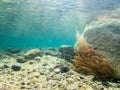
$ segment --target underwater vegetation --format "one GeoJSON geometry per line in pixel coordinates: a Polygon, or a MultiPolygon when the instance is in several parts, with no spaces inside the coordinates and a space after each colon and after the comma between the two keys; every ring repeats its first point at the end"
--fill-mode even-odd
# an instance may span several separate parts
{"type": "Polygon", "coordinates": [[[103,56],[107,58],[108,58],[109,62],[111,66],[117,74],[117,77],[120,77],[120,18],[119,14],[115,13],[111,13],[110,15],[106,14],[106,15],[99,16],[86,27],[85,30],[82,35],[83,35],[83,36],[87,42],[92,48],[96,49],[97,53],[98,53],[103,56]]]}
{"type": "Polygon", "coordinates": [[[117,77],[117,74],[116,73],[111,66],[109,62],[109,59],[99,54],[98,54],[96,50],[90,46],[84,38],[82,35],[81,37],[77,31],[77,41],[75,47],[75,53],[77,54],[75,54],[73,62],[75,66],[75,70],[79,72],[81,72],[85,74],[91,74],[95,76],[98,80],[110,80],[117,77]]]}

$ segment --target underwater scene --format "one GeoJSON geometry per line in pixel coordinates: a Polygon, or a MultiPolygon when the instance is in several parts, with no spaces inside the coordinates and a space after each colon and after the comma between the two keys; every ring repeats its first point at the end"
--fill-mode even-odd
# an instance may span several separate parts
{"type": "Polygon", "coordinates": [[[0,90],[120,90],[120,0],[0,0],[0,90]]]}

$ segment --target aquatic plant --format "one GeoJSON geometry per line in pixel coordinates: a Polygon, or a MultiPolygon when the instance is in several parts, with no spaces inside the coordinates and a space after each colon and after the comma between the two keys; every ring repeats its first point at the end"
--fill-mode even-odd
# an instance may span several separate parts
{"type": "Polygon", "coordinates": [[[97,79],[102,80],[109,80],[113,78],[115,78],[116,75],[114,71],[111,67],[109,63],[109,60],[106,58],[102,56],[101,56],[98,54],[97,53],[92,47],[90,47],[83,37],[79,35],[78,31],[77,33],[77,42],[75,46],[75,53],[77,54],[75,54],[73,62],[75,66],[76,70],[76,71],[81,72],[85,74],[90,74],[94,75],[97,79]]]}
{"type": "Polygon", "coordinates": [[[94,20],[88,24],[86,28],[85,26],[84,33],[83,31],[82,35],[90,46],[96,50],[97,52],[98,53],[103,56],[106,56],[108,59],[112,69],[114,69],[115,73],[116,73],[118,78],[120,79],[120,19],[119,14],[115,13],[111,13],[110,15],[108,14],[101,15],[95,18],[95,20],[94,20]]]}

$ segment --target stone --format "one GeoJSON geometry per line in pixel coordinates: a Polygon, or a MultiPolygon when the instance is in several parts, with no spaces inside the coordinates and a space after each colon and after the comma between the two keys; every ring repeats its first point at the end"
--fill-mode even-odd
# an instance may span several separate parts
{"type": "Polygon", "coordinates": [[[108,82],[108,83],[110,87],[115,87],[116,88],[117,87],[117,83],[108,82]]]}
{"type": "Polygon", "coordinates": [[[36,62],[31,62],[30,60],[29,64],[31,65],[35,63],[36,62]]]}
{"type": "Polygon", "coordinates": [[[21,82],[21,85],[25,85],[25,82],[21,82]]]}
{"type": "Polygon", "coordinates": [[[99,54],[108,58],[111,65],[114,70],[117,74],[117,77],[120,77],[120,69],[119,71],[120,67],[120,19],[118,14],[118,18],[111,17],[109,16],[105,16],[108,18],[104,20],[105,19],[99,19],[90,23],[85,29],[82,35],[87,42],[90,46],[90,47],[94,48],[97,52],[99,54]]]}
{"type": "Polygon", "coordinates": [[[2,55],[0,52],[0,57],[1,59],[2,55]]]}
{"type": "Polygon", "coordinates": [[[46,63],[42,64],[42,66],[47,66],[48,64],[49,63],[46,63]]]}
{"type": "Polygon", "coordinates": [[[52,47],[50,47],[46,49],[50,50],[55,51],[58,49],[52,47]]]}
{"type": "Polygon", "coordinates": [[[8,48],[4,50],[10,53],[17,54],[15,53],[20,53],[22,51],[20,49],[16,48],[8,48]]]}
{"type": "Polygon", "coordinates": [[[58,74],[60,71],[60,69],[59,68],[55,68],[54,71],[54,72],[58,74]]]}
{"type": "Polygon", "coordinates": [[[96,90],[91,87],[92,86],[87,85],[85,85],[81,87],[80,86],[79,90],[96,90]]]}
{"type": "Polygon", "coordinates": [[[57,48],[50,48],[44,49],[46,48],[42,49],[41,48],[41,53],[44,55],[49,55],[57,57],[61,57],[61,54],[57,48]]]}
{"type": "Polygon", "coordinates": [[[60,46],[59,50],[62,54],[62,58],[67,59],[65,60],[69,60],[72,59],[75,54],[74,52],[74,48],[71,46],[67,45],[64,45],[60,46]]]}
{"type": "Polygon", "coordinates": [[[70,71],[66,73],[69,75],[74,75],[75,73],[75,71],[71,70],[70,71]]]}
{"type": "Polygon", "coordinates": [[[41,60],[41,57],[39,56],[35,57],[34,56],[34,60],[41,60]]]}
{"type": "Polygon", "coordinates": [[[70,84],[74,83],[75,81],[73,78],[69,77],[68,79],[67,77],[67,82],[70,84]]]}
{"type": "Polygon", "coordinates": [[[33,59],[37,56],[41,56],[40,50],[38,49],[30,49],[32,50],[28,50],[24,55],[25,59],[33,59]]]}
{"type": "Polygon", "coordinates": [[[21,67],[19,64],[16,64],[12,65],[11,69],[13,69],[13,71],[20,71],[21,67]]]}
{"type": "Polygon", "coordinates": [[[25,63],[27,61],[22,57],[20,57],[15,60],[19,63],[25,63]]]}
{"type": "Polygon", "coordinates": [[[117,59],[120,58],[120,50],[119,52],[120,48],[120,35],[119,37],[120,33],[120,22],[115,22],[115,21],[110,23],[110,25],[109,22],[110,22],[108,19],[108,22],[100,22],[98,22],[103,24],[103,25],[91,28],[89,27],[91,26],[92,27],[91,23],[90,25],[90,26],[88,26],[85,30],[85,32],[83,34],[84,37],[91,46],[95,49],[101,54],[104,55],[104,54],[108,56],[109,58],[113,58],[111,57],[115,56],[113,57],[117,59]],[[106,23],[108,24],[106,25],[105,25],[106,23]]]}
{"type": "Polygon", "coordinates": [[[9,68],[9,66],[5,64],[1,67],[0,68],[0,69],[4,69],[9,68]]]}
{"type": "Polygon", "coordinates": [[[68,66],[61,66],[60,69],[61,73],[65,73],[69,71],[70,70],[68,66]]]}
{"type": "Polygon", "coordinates": [[[49,68],[50,73],[51,72],[54,71],[54,68],[49,68]]]}

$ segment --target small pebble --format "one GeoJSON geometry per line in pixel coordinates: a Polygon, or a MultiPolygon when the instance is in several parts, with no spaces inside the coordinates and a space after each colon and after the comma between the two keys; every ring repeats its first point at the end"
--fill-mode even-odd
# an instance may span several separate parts
{"type": "Polygon", "coordinates": [[[69,67],[65,66],[61,66],[60,69],[61,73],[65,73],[69,71],[70,70],[69,67]]]}
{"type": "Polygon", "coordinates": [[[12,65],[11,69],[13,69],[15,71],[20,71],[21,67],[19,64],[14,64],[16,65],[12,65]]]}
{"type": "Polygon", "coordinates": [[[20,57],[15,60],[19,63],[25,63],[27,61],[22,57],[20,57]]]}
{"type": "Polygon", "coordinates": [[[29,64],[34,64],[34,62],[29,62],[29,64]]]}
{"type": "Polygon", "coordinates": [[[61,69],[57,68],[53,70],[55,71],[54,72],[57,74],[61,71],[59,70],[61,69]]]}
{"type": "Polygon", "coordinates": [[[49,64],[45,63],[41,66],[47,66],[49,64]]]}
{"type": "Polygon", "coordinates": [[[35,57],[34,56],[34,60],[41,60],[41,57],[39,56],[35,57]]]}
{"type": "Polygon", "coordinates": [[[22,82],[21,85],[25,85],[25,82],[22,82]]]}

